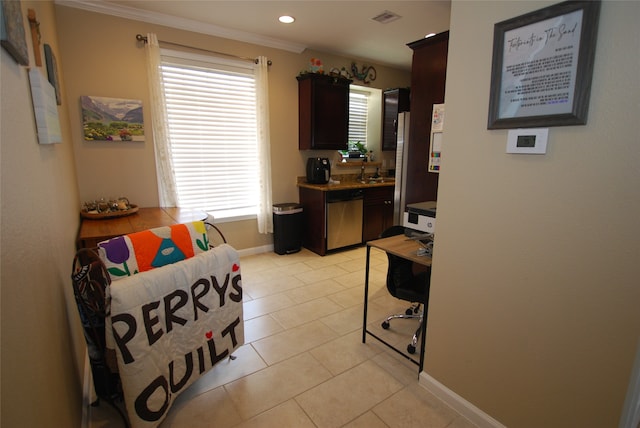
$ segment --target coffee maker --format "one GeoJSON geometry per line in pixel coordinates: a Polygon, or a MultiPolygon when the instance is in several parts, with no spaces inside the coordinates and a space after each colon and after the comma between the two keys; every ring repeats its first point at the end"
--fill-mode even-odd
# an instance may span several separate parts
{"type": "Polygon", "coordinates": [[[307,162],[306,173],[307,171],[307,183],[314,184],[327,184],[329,181],[331,173],[331,169],[330,162],[328,158],[323,158],[318,157],[314,158],[309,158],[307,162]]]}

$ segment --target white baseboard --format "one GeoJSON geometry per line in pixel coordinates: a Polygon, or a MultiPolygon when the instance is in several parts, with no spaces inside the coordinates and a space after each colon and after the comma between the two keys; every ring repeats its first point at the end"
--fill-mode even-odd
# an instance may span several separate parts
{"type": "Polygon", "coordinates": [[[442,401],[460,414],[465,417],[479,428],[506,428],[505,426],[451,390],[423,371],[420,375],[419,384],[433,394],[442,401]]]}
{"type": "Polygon", "coordinates": [[[93,392],[91,389],[91,374],[90,363],[89,359],[88,354],[85,354],[85,358],[83,378],[83,388],[82,411],[82,415],[81,428],[89,428],[91,415],[90,414],[91,396],[93,392]]]}
{"type": "Polygon", "coordinates": [[[238,250],[237,251],[240,256],[247,256],[264,253],[268,252],[272,252],[274,250],[274,246],[271,244],[268,245],[238,250]]]}

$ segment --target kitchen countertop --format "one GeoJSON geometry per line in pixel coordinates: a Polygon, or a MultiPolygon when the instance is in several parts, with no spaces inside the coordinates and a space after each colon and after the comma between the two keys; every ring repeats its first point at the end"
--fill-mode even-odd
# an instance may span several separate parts
{"type": "Polygon", "coordinates": [[[333,176],[332,179],[340,182],[338,183],[318,184],[311,184],[306,182],[306,177],[298,177],[297,186],[300,187],[323,191],[330,191],[352,189],[360,189],[376,187],[390,187],[395,186],[395,178],[385,177],[381,180],[377,180],[373,182],[367,179],[364,183],[358,180],[354,177],[337,177],[333,176]]]}

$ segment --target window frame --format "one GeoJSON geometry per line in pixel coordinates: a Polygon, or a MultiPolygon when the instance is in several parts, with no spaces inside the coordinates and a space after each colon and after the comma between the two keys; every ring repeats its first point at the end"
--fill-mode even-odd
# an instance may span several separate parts
{"type": "MultiPolygon", "coordinates": [[[[163,67],[167,66],[191,68],[195,67],[210,70],[217,70],[223,72],[215,74],[231,73],[253,78],[253,101],[254,111],[253,115],[254,131],[254,145],[252,151],[255,155],[253,161],[254,167],[249,166],[243,171],[235,173],[243,174],[247,177],[255,177],[254,182],[243,187],[244,191],[248,190],[253,195],[252,200],[253,206],[238,207],[219,210],[208,207],[198,207],[215,216],[217,223],[230,222],[257,218],[258,212],[259,196],[257,192],[258,186],[258,179],[255,173],[260,160],[258,156],[257,106],[256,77],[256,68],[255,64],[245,61],[225,58],[213,55],[207,55],[170,49],[160,48],[161,62],[161,73],[163,81],[163,93],[167,99],[167,84],[163,67]]],[[[174,148],[176,136],[171,127],[176,124],[171,120],[171,104],[167,101],[167,124],[169,132],[172,159],[175,171],[176,160],[174,148]]],[[[227,150],[222,149],[226,161],[218,164],[228,164],[232,159],[227,150]]],[[[180,201],[180,186],[176,175],[176,186],[177,200],[180,201]]],[[[190,208],[199,208],[189,204],[190,208]]],[[[193,125],[193,129],[200,128],[193,125]]]]}
{"type": "MultiPolygon", "coordinates": [[[[382,121],[382,90],[380,89],[350,84],[350,93],[354,92],[367,95],[367,122],[366,129],[367,141],[366,146],[368,151],[372,151],[379,156],[381,153],[382,121]]],[[[351,137],[349,134],[349,141],[351,141],[351,137]]]]}

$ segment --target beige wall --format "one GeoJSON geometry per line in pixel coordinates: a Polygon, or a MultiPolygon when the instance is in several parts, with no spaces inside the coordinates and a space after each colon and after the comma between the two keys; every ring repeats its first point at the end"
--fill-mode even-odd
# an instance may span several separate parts
{"type": "MultiPolygon", "coordinates": [[[[79,203],[72,147],[66,109],[69,102],[63,93],[63,104],[59,109],[63,143],[56,145],[38,145],[27,68],[18,65],[4,49],[0,49],[1,74],[1,135],[0,139],[1,213],[1,415],[0,425],[4,427],[78,427],[82,416],[81,400],[85,347],[70,284],[71,264],[75,250],[75,236],[79,221],[78,209],[79,203]]],[[[42,42],[50,45],[55,54],[59,55],[53,1],[23,1],[22,8],[25,28],[27,24],[27,8],[33,8],[40,23],[42,42]]],[[[31,66],[35,66],[30,34],[27,34],[31,66]]],[[[64,90],[64,76],[60,75],[61,83],[64,90]]],[[[46,69],[39,68],[45,77],[46,69]]]]}
{"type": "MultiPolygon", "coordinates": [[[[156,206],[158,202],[151,128],[146,126],[146,143],[124,143],[84,142],[81,133],[81,115],[78,98],[83,95],[129,98],[142,100],[146,124],[150,123],[149,109],[144,109],[148,102],[144,50],[134,37],[139,33],[155,32],[160,40],[249,57],[264,55],[273,61],[269,75],[271,146],[273,193],[274,203],[299,201],[295,177],[304,175],[306,157],[333,154],[325,152],[306,152],[298,150],[297,83],[295,76],[306,68],[310,57],[322,58],[326,70],[332,67],[349,67],[351,59],[310,51],[297,54],[155,25],[65,7],[56,5],[63,68],[67,79],[67,91],[71,126],[81,201],[106,196],[126,195],[132,202],[142,206],[156,206]]],[[[228,240],[239,250],[272,244],[272,235],[258,235],[256,220],[220,224],[228,240]]],[[[370,86],[383,89],[409,85],[411,73],[376,65],[377,78],[370,86]]],[[[399,49],[410,49],[399,45],[399,49]]]]}
{"type": "Polygon", "coordinates": [[[640,331],[640,293],[638,269],[640,258],[640,113],[638,77],[640,73],[640,2],[602,2],[588,121],[587,125],[550,128],[546,156],[505,154],[507,130],[486,130],[494,23],[547,6],[555,2],[470,2],[453,0],[446,95],[446,129],[439,189],[438,226],[432,282],[425,372],[508,427],[614,427],[618,424],[640,331]]]}

